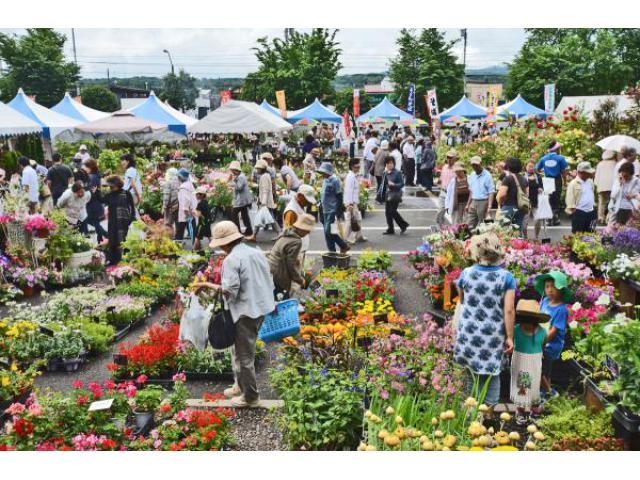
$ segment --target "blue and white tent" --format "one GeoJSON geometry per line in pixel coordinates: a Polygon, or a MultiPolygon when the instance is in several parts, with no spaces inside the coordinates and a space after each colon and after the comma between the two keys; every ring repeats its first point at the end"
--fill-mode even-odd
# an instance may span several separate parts
{"type": "Polygon", "coordinates": [[[475,119],[487,117],[487,110],[483,107],[472,102],[465,95],[460,101],[448,109],[440,113],[439,118],[441,122],[443,122],[452,117],[463,117],[467,119],[475,119]]]}
{"type": "Polygon", "coordinates": [[[498,108],[498,112],[504,112],[517,118],[520,118],[532,116],[536,116],[545,118],[549,115],[545,111],[529,103],[519,94],[515,99],[499,107],[498,108]]]}
{"type": "Polygon", "coordinates": [[[37,122],[13,109],[0,101],[0,137],[7,137],[28,134],[42,134],[42,127],[37,122]]]}
{"type": "Polygon", "coordinates": [[[163,102],[151,91],[149,97],[143,102],[128,110],[138,117],[158,123],[168,125],[169,130],[182,135],[186,135],[187,129],[199,121],[173,108],[169,105],[163,102]]]}
{"type": "Polygon", "coordinates": [[[279,117],[281,117],[281,113],[279,109],[273,106],[266,101],[266,99],[263,99],[263,101],[260,105],[260,107],[271,113],[275,114],[279,117]]]}
{"type": "Polygon", "coordinates": [[[359,123],[365,122],[371,119],[378,118],[391,121],[415,120],[415,117],[392,104],[386,96],[379,104],[367,112],[359,116],[356,121],[359,123]]]}
{"type": "Polygon", "coordinates": [[[304,108],[291,113],[286,120],[291,123],[293,123],[305,119],[312,119],[320,122],[337,123],[342,123],[342,117],[339,115],[333,112],[326,107],[316,98],[315,98],[314,102],[308,106],[304,108]]]}
{"type": "Polygon", "coordinates": [[[110,113],[100,111],[86,106],[72,98],[67,92],[63,99],[57,104],[50,109],[53,111],[78,120],[83,123],[89,122],[108,117],[110,113]]]}
{"type": "Polygon", "coordinates": [[[83,122],[76,119],[53,111],[37,103],[29,98],[24,92],[21,87],[15,96],[7,105],[27,117],[39,124],[42,128],[43,137],[48,140],[52,140],[63,131],[71,128],[83,122]]]}

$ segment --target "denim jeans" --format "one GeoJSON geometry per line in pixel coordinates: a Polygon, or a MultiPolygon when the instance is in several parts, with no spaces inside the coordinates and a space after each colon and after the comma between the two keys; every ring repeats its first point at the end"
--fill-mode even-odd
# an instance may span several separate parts
{"type": "Polygon", "coordinates": [[[524,216],[523,212],[516,207],[510,206],[505,206],[501,209],[504,216],[510,220],[512,224],[516,224],[520,231],[521,237],[523,234],[523,226],[524,216]]]}
{"type": "Polygon", "coordinates": [[[89,218],[86,220],[86,224],[89,225],[93,226],[97,237],[97,241],[100,242],[105,238],[108,236],[107,231],[103,228],[101,224],[101,220],[97,218],[89,218]]]}
{"type": "Polygon", "coordinates": [[[336,246],[337,244],[342,250],[348,246],[346,244],[339,235],[333,234],[331,232],[331,228],[332,224],[336,222],[336,212],[323,213],[323,225],[325,238],[328,250],[331,252],[336,252],[336,246]]]}
{"type": "Polygon", "coordinates": [[[489,406],[493,406],[499,403],[500,397],[500,374],[492,375],[486,375],[476,374],[467,369],[467,382],[466,389],[468,394],[471,395],[474,387],[474,382],[478,383],[478,394],[484,387],[488,380],[489,382],[483,403],[489,406]]]}

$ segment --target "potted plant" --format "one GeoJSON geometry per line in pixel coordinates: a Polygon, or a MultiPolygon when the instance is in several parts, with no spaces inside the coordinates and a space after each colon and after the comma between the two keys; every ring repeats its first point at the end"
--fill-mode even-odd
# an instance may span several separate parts
{"type": "Polygon", "coordinates": [[[137,428],[141,430],[152,420],[155,413],[161,404],[163,391],[162,387],[155,385],[148,385],[143,389],[137,391],[135,396],[132,400],[132,410],[134,414],[137,428]]]}
{"type": "Polygon", "coordinates": [[[43,215],[31,215],[24,224],[24,228],[28,231],[34,236],[38,238],[47,238],[50,232],[56,229],[56,225],[53,221],[45,219],[43,215]]]}
{"type": "Polygon", "coordinates": [[[45,267],[34,268],[15,266],[10,272],[10,276],[15,284],[22,290],[25,297],[33,296],[39,289],[44,288],[45,284],[49,277],[49,272],[45,267]]]}
{"type": "Polygon", "coordinates": [[[70,329],[67,329],[56,333],[50,338],[50,342],[45,351],[45,356],[49,362],[49,370],[56,370],[58,365],[68,372],[72,372],[77,370],[83,362],[85,351],[83,342],[81,336],[70,329]]]}

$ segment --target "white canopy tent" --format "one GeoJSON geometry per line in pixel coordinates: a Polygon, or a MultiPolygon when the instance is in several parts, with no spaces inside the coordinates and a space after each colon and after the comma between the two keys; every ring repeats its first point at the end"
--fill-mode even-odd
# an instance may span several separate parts
{"type": "Polygon", "coordinates": [[[262,133],[276,133],[290,130],[292,126],[284,120],[269,112],[253,102],[232,100],[213,111],[194,125],[188,128],[188,133],[201,134],[222,134],[237,133],[241,134],[262,133]]]}
{"type": "Polygon", "coordinates": [[[38,123],[1,102],[0,103],[0,137],[5,137],[29,134],[42,134],[42,128],[38,123]]]}
{"type": "Polygon", "coordinates": [[[563,112],[569,107],[573,108],[578,107],[589,120],[593,120],[593,112],[599,109],[604,101],[611,99],[617,102],[616,113],[622,117],[626,116],[627,111],[634,105],[633,98],[622,95],[601,95],[597,96],[563,96],[555,111],[554,116],[559,119],[563,119],[563,112]]]}

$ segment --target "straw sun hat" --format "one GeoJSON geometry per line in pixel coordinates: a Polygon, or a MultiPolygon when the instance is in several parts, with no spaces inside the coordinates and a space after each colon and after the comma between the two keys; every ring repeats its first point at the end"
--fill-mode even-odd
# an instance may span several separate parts
{"type": "Polygon", "coordinates": [[[471,258],[475,261],[481,264],[492,265],[501,265],[505,253],[504,248],[500,240],[496,234],[491,232],[473,236],[469,242],[469,250],[471,258]]]}
{"type": "Polygon", "coordinates": [[[232,221],[221,221],[214,226],[212,234],[213,238],[210,244],[210,248],[216,248],[230,243],[236,240],[244,238],[244,237],[239,231],[237,226],[232,221]]]}
{"type": "Polygon", "coordinates": [[[306,231],[310,232],[314,230],[316,222],[314,217],[308,214],[304,214],[299,216],[297,220],[293,225],[295,228],[306,231]]]}
{"type": "Polygon", "coordinates": [[[516,309],[516,320],[520,322],[531,322],[546,323],[551,317],[547,314],[541,313],[539,303],[535,300],[520,299],[517,304],[516,309]]]}

